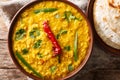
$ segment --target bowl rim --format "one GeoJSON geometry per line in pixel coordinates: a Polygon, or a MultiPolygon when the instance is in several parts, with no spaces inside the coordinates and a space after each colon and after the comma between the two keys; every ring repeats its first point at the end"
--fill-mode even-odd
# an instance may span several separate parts
{"type": "Polygon", "coordinates": [[[85,57],[78,67],[79,68],[77,68],[64,77],[62,78],[57,79],[60,80],[64,80],[69,78],[73,76],[81,70],[85,65],[89,58],[92,51],[93,45],[93,35],[91,26],[90,22],[87,18],[85,14],[86,13],[83,13],[81,9],[77,6],[71,2],[66,0],[42,0],[38,1],[40,0],[37,0],[30,2],[22,7],[22,8],[19,9],[12,19],[11,22],[8,34],[8,45],[9,53],[14,63],[21,72],[23,72],[23,73],[31,78],[35,79],[36,80],[40,80],[40,78],[34,75],[29,73],[25,70],[24,69],[19,63],[15,56],[13,51],[12,48],[12,38],[14,30],[13,31],[15,23],[18,18],[19,15],[23,12],[25,12],[23,11],[32,5],[45,1],[57,1],[64,2],[66,4],[70,5],[76,9],[84,18],[86,21],[88,25],[89,30],[90,42],[87,52],[86,56],[85,57]]]}
{"type": "Polygon", "coordinates": [[[93,11],[95,0],[89,0],[87,8],[87,12],[86,13],[88,17],[89,21],[90,21],[92,26],[93,32],[94,35],[93,35],[96,43],[98,46],[108,53],[108,52],[113,54],[114,55],[120,55],[120,49],[116,49],[108,45],[101,39],[96,30],[94,26],[94,22],[93,18],[94,16],[93,15],[93,11]]]}

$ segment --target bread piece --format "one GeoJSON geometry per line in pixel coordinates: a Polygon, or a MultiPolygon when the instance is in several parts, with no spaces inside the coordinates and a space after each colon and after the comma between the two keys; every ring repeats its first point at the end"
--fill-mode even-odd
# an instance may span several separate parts
{"type": "Polygon", "coordinates": [[[96,0],[94,4],[93,12],[93,16],[95,28],[97,33],[104,42],[108,45],[114,48],[119,49],[120,49],[120,0],[96,0]]]}

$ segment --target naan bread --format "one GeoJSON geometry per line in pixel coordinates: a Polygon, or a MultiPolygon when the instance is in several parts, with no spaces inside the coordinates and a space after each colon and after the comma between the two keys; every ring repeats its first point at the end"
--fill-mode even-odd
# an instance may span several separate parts
{"type": "Polygon", "coordinates": [[[97,33],[104,42],[108,45],[114,48],[119,49],[120,49],[120,0],[96,0],[94,4],[93,13],[94,22],[95,28],[97,33]]]}

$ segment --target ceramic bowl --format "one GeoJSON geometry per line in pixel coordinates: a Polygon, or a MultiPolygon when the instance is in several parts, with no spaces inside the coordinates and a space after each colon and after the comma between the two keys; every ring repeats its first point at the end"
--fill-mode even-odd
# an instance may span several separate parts
{"type": "MultiPolygon", "coordinates": [[[[14,28],[14,24],[15,24],[18,17],[25,9],[32,5],[43,1],[48,1],[46,0],[36,0],[38,1],[34,1],[29,3],[23,7],[16,13],[11,22],[10,29],[9,28],[8,42],[9,54],[10,52],[11,57],[15,64],[21,71],[22,72],[26,75],[30,77],[31,78],[35,79],[36,80],[41,80],[41,79],[25,71],[21,65],[20,65],[13,52],[12,47],[12,36],[14,28]]],[[[82,10],[77,7],[77,6],[70,2],[65,0],[53,0],[56,1],[60,1],[70,5],[77,9],[79,12],[79,13],[83,14],[82,15],[86,20],[87,21],[90,32],[89,31],[90,37],[90,43],[89,47],[87,51],[87,53],[84,59],[77,69],[76,69],[63,78],[58,79],[60,80],[64,80],[67,79],[71,77],[81,70],[86,63],[88,59],[90,56],[92,50],[93,42],[93,38],[91,26],[89,21],[86,16],[82,11],[82,10]]],[[[54,1],[52,0],[47,0],[50,1],[54,1]]]]}

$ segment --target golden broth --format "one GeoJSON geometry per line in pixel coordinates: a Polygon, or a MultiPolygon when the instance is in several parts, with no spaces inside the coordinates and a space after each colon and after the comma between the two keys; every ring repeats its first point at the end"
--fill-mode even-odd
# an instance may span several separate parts
{"type": "MultiPolygon", "coordinates": [[[[90,35],[89,34],[89,28],[86,20],[76,9],[69,5],[62,2],[56,1],[45,1],[33,5],[28,8],[22,13],[20,15],[18,19],[15,24],[14,32],[12,40],[13,42],[13,50],[15,55],[16,53],[16,51],[23,57],[30,66],[44,77],[44,79],[51,79],[53,80],[60,77],[64,77],[69,73],[76,69],[78,67],[85,57],[89,46],[90,35]],[[50,28],[52,31],[62,49],[61,57],[60,58],[61,62],[59,64],[58,59],[58,57],[57,56],[53,57],[54,52],[53,49],[53,45],[52,43],[43,29],[43,22],[45,21],[48,20],[50,28]],[[76,31],[78,34],[78,42],[77,44],[78,50],[77,54],[78,58],[76,62],[74,59],[74,44],[76,31]],[[45,7],[46,8],[56,8],[56,10],[49,12],[44,12],[45,7]],[[65,13],[66,11],[67,16],[66,18],[65,13]],[[37,44],[38,40],[40,42],[37,44]],[[41,11],[40,11],[41,9],[43,10],[41,11]]],[[[28,69],[17,57],[17,59],[21,65],[26,71],[35,75],[30,69],[28,69]]]]}

